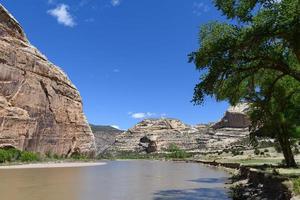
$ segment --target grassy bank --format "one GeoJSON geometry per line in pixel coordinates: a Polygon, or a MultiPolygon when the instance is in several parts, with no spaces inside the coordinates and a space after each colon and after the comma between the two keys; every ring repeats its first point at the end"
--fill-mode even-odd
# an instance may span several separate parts
{"type": "Polygon", "coordinates": [[[21,151],[17,149],[11,148],[7,149],[0,149],[0,165],[9,165],[33,163],[54,162],[70,162],[81,161],[83,162],[92,161],[95,159],[91,159],[86,156],[78,154],[75,154],[68,158],[49,152],[42,154],[34,152],[25,151],[21,151]]]}
{"type": "MultiPolygon", "coordinates": [[[[235,169],[231,179],[232,181],[230,189],[230,193],[233,200],[237,200],[244,199],[242,200],[263,199],[275,199],[286,200],[300,195],[300,168],[285,168],[281,158],[279,157],[269,158],[257,156],[250,158],[241,157],[231,158],[227,157],[225,158],[208,155],[203,156],[199,159],[192,158],[188,161],[202,163],[208,165],[219,166],[223,168],[235,169]]],[[[298,164],[300,160],[297,158],[298,164]]]]}

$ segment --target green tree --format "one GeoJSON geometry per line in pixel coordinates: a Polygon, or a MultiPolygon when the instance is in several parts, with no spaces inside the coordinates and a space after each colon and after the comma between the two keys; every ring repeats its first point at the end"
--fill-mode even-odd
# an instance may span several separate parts
{"type": "Polygon", "coordinates": [[[228,100],[233,106],[239,102],[249,102],[251,106],[249,114],[252,121],[251,132],[258,135],[262,134],[277,137],[281,144],[287,165],[291,167],[296,166],[293,156],[290,150],[289,138],[299,132],[299,107],[300,101],[299,97],[300,79],[300,0],[214,0],[215,6],[226,16],[230,19],[229,23],[212,22],[201,27],[200,36],[200,47],[197,51],[190,54],[190,61],[195,63],[197,69],[203,72],[198,83],[195,88],[193,100],[194,104],[202,104],[206,95],[213,96],[218,100],[228,100]]]}

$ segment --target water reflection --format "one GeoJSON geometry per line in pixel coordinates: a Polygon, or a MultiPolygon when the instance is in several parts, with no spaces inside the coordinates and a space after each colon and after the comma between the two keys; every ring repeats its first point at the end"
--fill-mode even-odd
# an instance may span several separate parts
{"type": "Polygon", "coordinates": [[[155,193],[155,195],[154,200],[165,200],[169,199],[176,200],[224,200],[229,199],[227,193],[223,190],[225,189],[211,188],[198,188],[200,189],[182,190],[166,190],[155,193]]]}
{"type": "Polygon", "coordinates": [[[113,161],[101,166],[78,168],[34,169],[0,170],[0,199],[9,200],[152,200],[167,199],[184,200],[208,199],[228,200],[227,192],[223,187],[228,175],[221,171],[215,169],[204,167],[198,164],[186,163],[180,163],[153,161],[113,161]]]}

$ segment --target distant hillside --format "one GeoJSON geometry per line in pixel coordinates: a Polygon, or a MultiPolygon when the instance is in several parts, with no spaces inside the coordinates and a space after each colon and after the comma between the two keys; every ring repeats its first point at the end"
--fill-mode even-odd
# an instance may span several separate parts
{"type": "Polygon", "coordinates": [[[90,124],[91,129],[94,134],[96,143],[97,153],[100,153],[106,149],[110,146],[115,142],[116,136],[117,136],[125,131],[121,130],[120,130],[110,126],[100,125],[96,125],[90,124]]]}
{"type": "Polygon", "coordinates": [[[97,132],[111,133],[115,133],[119,132],[120,133],[125,131],[121,130],[120,130],[110,126],[102,125],[96,125],[90,124],[90,126],[92,130],[94,133],[97,132]]]}

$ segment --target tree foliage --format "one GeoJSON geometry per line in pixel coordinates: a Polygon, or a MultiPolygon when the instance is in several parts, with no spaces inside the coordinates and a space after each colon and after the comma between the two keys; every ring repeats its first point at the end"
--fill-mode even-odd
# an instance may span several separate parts
{"type": "MultiPolygon", "coordinates": [[[[218,100],[227,100],[233,105],[239,102],[249,102],[251,106],[249,114],[252,121],[251,132],[260,135],[267,135],[278,138],[282,141],[281,145],[287,146],[286,151],[289,151],[289,137],[300,135],[300,18],[300,0],[214,0],[215,5],[222,13],[228,17],[230,23],[212,22],[201,27],[200,35],[200,47],[197,51],[190,54],[190,61],[195,63],[197,69],[203,72],[198,83],[195,88],[193,100],[194,104],[202,104],[206,95],[213,96],[218,100]]],[[[291,155],[284,155],[290,158],[291,166],[295,164],[291,155]]]]}

